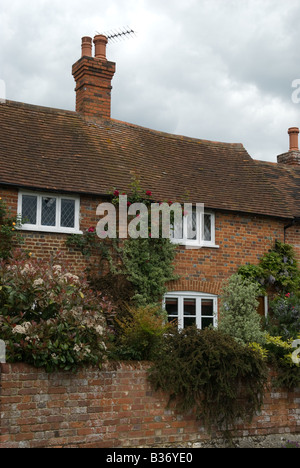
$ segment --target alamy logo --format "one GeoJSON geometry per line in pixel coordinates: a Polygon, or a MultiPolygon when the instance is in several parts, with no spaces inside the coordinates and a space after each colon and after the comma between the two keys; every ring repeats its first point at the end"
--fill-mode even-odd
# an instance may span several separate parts
{"type": "Polygon", "coordinates": [[[6,346],[4,341],[2,340],[0,340],[0,363],[6,363],[6,346]]]}
{"type": "Polygon", "coordinates": [[[299,365],[300,363],[300,357],[299,359],[300,351],[300,339],[293,341],[292,346],[293,348],[297,348],[292,354],[292,360],[294,364],[299,365]]]}
{"type": "Polygon", "coordinates": [[[292,94],[292,102],[295,104],[299,104],[300,102],[300,79],[294,79],[292,83],[292,88],[296,88],[295,89],[292,94]]]}
{"type": "Polygon", "coordinates": [[[4,80],[1,80],[0,78],[0,104],[4,104],[6,101],[6,86],[4,80]]]}
{"type": "Polygon", "coordinates": [[[121,195],[119,199],[118,213],[116,206],[111,203],[102,203],[98,206],[96,214],[101,218],[97,225],[96,230],[97,234],[100,239],[117,239],[115,238],[125,239],[129,238],[136,239],[140,238],[147,239],[171,238],[174,243],[186,243],[195,239],[202,239],[198,231],[200,228],[197,221],[204,214],[204,204],[197,204],[185,203],[183,206],[179,203],[167,204],[169,203],[152,203],[149,208],[145,203],[136,203],[130,204],[126,195],[121,195]]]}

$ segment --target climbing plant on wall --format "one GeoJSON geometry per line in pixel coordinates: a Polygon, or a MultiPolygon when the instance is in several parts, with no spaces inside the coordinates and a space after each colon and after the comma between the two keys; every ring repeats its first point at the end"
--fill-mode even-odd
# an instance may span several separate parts
{"type": "MultiPolygon", "coordinates": [[[[84,236],[73,235],[68,240],[69,247],[79,248],[84,255],[90,256],[92,252],[98,257],[98,267],[90,264],[89,269],[90,273],[89,278],[92,284],[99,289],[106,288],[106,293],[110,291],[112,296],[120,293],[120,283],[122,287],[122,294],[136,306],[154,304],[160,301],[165,292],[167,283],[177,278],[174,274],[174,262],[176,251],[176,246],[172,244],[169,238],[151,238],[151,230],[149,225],[148,237],[144,237],[120,239],[97,239],[95,227],[91,227],[84,236]],[[109,264],[109,272],[103,270],[103,258],[109,264]],[[113,291],[117,289],[117,294],[113,291]]],[[[128,207],[135,203],[140,203],[150,209],[152,195],[152,191],[142,189],[138,180],[134,178],[128,194],[123,191],[114,189],[111,195],[112,204],[118,208],[121,196],[127,196],[127,203],[128,207]]]]}
{"type": "Polygon", "coordinates": [[[258,265],[254,265],[250,264],[240,267],[238,273],[244,277],[259,283],[262,293],[267,292],[277,294],[298,293],[300,288],[300,271],[294,250],[291,245],[276,241],[274,248],[269,251],[262,257],[258,265]]]}
{"type": "Polygon", "coordinates": [[[15,216],[11,216],[8,211],[6,203],[1,197],[0,199],[0,259],[5,260],[11,257],[13,249],[22,242],[22,238],[20,234],[17,229],[21,224],[20,218],[15,216]]]}

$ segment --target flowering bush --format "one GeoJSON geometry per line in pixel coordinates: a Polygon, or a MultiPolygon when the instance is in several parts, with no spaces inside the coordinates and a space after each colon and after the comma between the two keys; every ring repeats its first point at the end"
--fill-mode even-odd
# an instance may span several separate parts
{"type": "Polygon", "coordinates": [[[41,261],[15,256],[12,260],[6,263],[0,262],[0,338],[6,341],[8,362],[22,361],[40,367],[44,367],[49,371],[57,369],[73,370],[82,365],[93,364],[101,364],[105,358],[106,348],[104,341],[106,330],[105,314],[111,313],[112,309],[110,303],[98,293],[92,292],[86,280],[68,272],[65,266],[56,261],[52,266],[41,261]]]}

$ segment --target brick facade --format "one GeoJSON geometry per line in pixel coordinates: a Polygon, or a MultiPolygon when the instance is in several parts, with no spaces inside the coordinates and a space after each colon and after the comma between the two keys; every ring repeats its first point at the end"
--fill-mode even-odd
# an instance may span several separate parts
{"type": "MultiPolygon", "coordinates": [[[[176,260],[176,273],[180,275],[181,279],[174,284],[170,285],[172,290],[195,291],[215,294],[219,294],[224,280],[236,272],[240,266],[250,263],[257,264],[262,256],[275,245],[275,240],[284,241],[284,222],[278,219],[234,213],[216,212],[216,245],[220,248],[203,248],[195,250],[183,249],[179,248],[176,260]]],[[[295,231],[295,240],[298,235],[295,231]]]]}
{"type": "MultiPolygon", "coordinates": [[[[187,249],[183,247],[178,247],[175,262],[175,273],[180,275],[180,279],[168,285],[168,291],[189,291],[207,293],[219,295],[225,279],[235,273],[240,266],[249,263],[257,264],[262,256],[275,245],[275,240],[286,241],[294,246],[297,256],[300,261],[300,231],[299,226],[291,226],[285,233],[284,228],[286,224],[283,220],[274,218],[226,212],[217,212],[215,220],[216,230],[216,244],[218,248],[187,249]]],[[[34,257],[49,260],[59,252],[64,260],[75,273],[83,273],[87,265],[87,260],[78,250],[66,248],[67,234],[31,232],[23,231],[24,244],[23,248],[31,252],[34,257]]],[[[87,196],[81,196],[80,227],[83,231],[96,226],[97,222],[96,209],[103,199],[87,196]]],[[[16,216],[17,210],[18,190],[10,188],[1,188],[0,195],[5,201],[12,214],[16,216]]]]}
{"type": "MultiPolygon", "coordinates": [[[[283,220],[274,218],[218,211],[215,218],[216,232],[216,244],[218,248],[187,249],[183,247],[178,247],[175,263],[175,273],[180,275],[180,279],[167,285],[170,291],[192,291],[218,295],[225,279],[235,273],[240,266],[249,263],[257,264],[260,258],[274,246],[276,240],[284,241],[285,236],[287,242],[293,245],[300,261],[300,226],[293,226],[285,232],[284,228],[286,224],[283,220]]],[[[28,250],[37,258],[49,259],[58,252],[63,253],[63,257],[73,270],[78,273],[83,272],[87,265],[86,260],[78,250],[66,248],[67,234],[59,234],[32,232],[23,231],[24,249],[28,250]]],[[[104,200],[89,196],[81,196],[80,227],[82,231],[96,226],[98,220],[96,214],[97,205],[104,200]]],[[[13,215],[17,213],[18,190],[1,188],[0,195],[6,202],[13,215]]]]}
{"type": "MultiPolygon", "coordinates": [[[[148,363],[128,364],[123,363],[117,369],[107,364],[103,370],[91,369],[84,369],[77,374],[63,373],[48,374],[43,371],[21,364],[0,364],[0,448],[108,448],[149,447],[180,447],[197,446],[210,442],[211,437],[201,423],[193,414],[183,415],[171,408],[167,408],[168,396],[160,392],[154,392],[147,380],[148,363]]],[[[291,393],[278,389],[270,389],[266,391],[263,408],[250,424],[239,423],[236,436],[242,438],[254,436],[257,438],[275,434],[291,439],[299,432],[300,419],[299,410],[300,393],[298,389],[291,393]]],[[[222,435],[215,432],[212,437],[216,439],[222,435]]]]}

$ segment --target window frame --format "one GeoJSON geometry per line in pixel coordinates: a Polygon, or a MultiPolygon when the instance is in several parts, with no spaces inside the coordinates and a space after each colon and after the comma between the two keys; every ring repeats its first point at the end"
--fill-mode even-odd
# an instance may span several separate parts
{"type": "Polygon", "coordinates": [[[29,231],[34,231],[54,233],[77,234],[82,234],[82,231],[80,229],[80,197],[73,195],[68,195],[46,192],[38,192],[32,191],[20,190],[18,196],[18,215],[21,220],[21,225],[20,230],[29,231]],[[42,200],[44,197],[55,198],[56,200],[56,226],[46,226],[41,224],[42,214],[42,200]],[[23,196],[33,196],[37,197],[36,224],[22,223],[22,202],[23,196]],[[61,204],[62,200],[71,200],[75,202],[74,224],[74,228],[68,227],[61,227],[61,204]]]}
{"type": "MultiPolygon", "coordinates": [[[[202,330],[202,318],[213,318],[213,327],[216,328],[218,324],[218,296],[212,294],[206,293],[186,291],[177,291],[175,292],[169,292],[164,296],[163,301],[163,308],[166,312],[166,303],[167,299],[176,299],[178,302],[178,330],[183,330],[184,320],[184,300],[196,300],[196,325],[198,329],[202,330]],[[202,301],[206,300],[213,300],[213,316],[206,316],[202,315],[202,301]]],[[[177,318],[174,315],[174,320],[177,318]]]]}
{"type": "MultiPolygon", "coordinates": [[[[205,247],[216,248],[220,248],[216,243],[216,232],[215,213],[212,211],[208,211],[196,210],[197,238],[194,240],[190,239],[186,239],[188,230],[187,226],[188,218],[187,216],[183,216],[183,231],[184,239],[176,241],[170,234],[170,241],[174,244],[185,246],[192,248],[200,248],[205,247]],[[204,229],[205,223],[204,219],[205,215],[209,215],[211,218],[211,241],[204,241],[204,229]]],[[[172,228],[174,232],[175,230],[174,225],[172,228]]]]}

